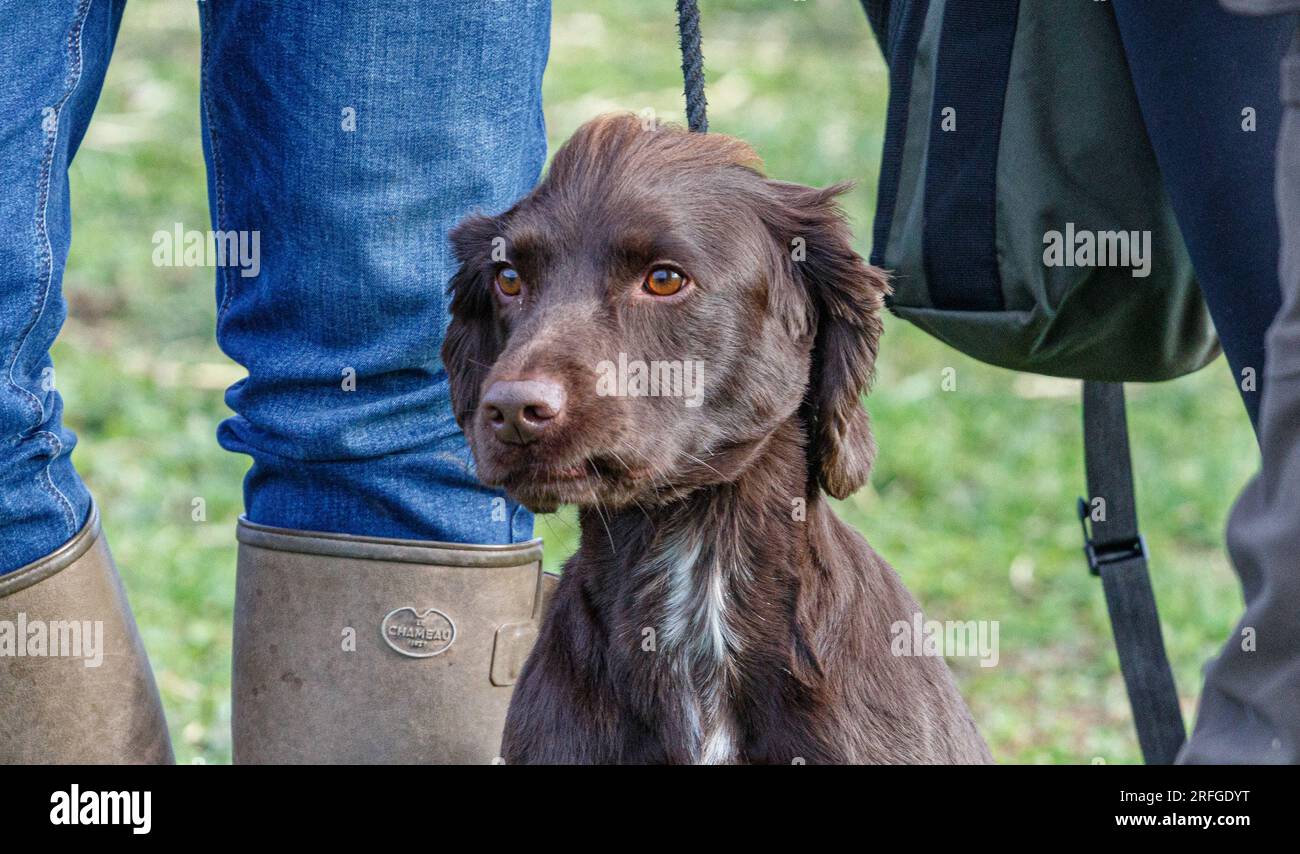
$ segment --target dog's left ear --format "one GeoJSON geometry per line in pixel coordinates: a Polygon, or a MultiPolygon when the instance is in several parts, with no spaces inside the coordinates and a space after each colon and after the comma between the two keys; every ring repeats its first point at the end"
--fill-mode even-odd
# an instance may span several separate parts
{"type": "Polygon", "coordinates": [[[490,279],[492,240],[501,233],[495,220],[481,215],[472,215],[456,226],[450,234],[453,251],[461,266],[449,284],[451,322],[441,352],[442,360],[448,374],[454,417],[462,430],[478,407],[484,381],[501,352],[500,336],[494,310],[490,279]]]}
{"type": "Polygon", "coordinates": [[[810,428],[809,458],[821,487],[833,497],[844,499],[866,483],[874,459],[875,447],[867,414],[860,400],[871,384],[881,328],[880,312],[890,288],[885,272],[869,265],[852,247],[852,235],[836,197],[852,187],[847,182],[820,189],[767,180],[767,190],[774,202],[766,207],[764,218],[785,255],[787,268],[802,292],[814,337],[810,381],[803,409],[810,428]]]}

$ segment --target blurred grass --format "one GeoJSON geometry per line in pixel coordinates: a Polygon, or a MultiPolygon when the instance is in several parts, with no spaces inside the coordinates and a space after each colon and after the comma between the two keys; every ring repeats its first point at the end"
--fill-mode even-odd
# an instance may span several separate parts
{"type": "MultiPolygon", "coordinates": [[[[68,402],[68,421],[82,438],[74,459],[98,499],[152,658],[181,761],[229,761],[229,653],[237,514],[246,461],[218,449],[215,424],[227,414],[221,390],[241,374],[213,343],[213,271],[151,266],[151,235],[178,222],[201,229],[208,220],[198,118],[198,33],[193,6],[164,0],[132,0],[95,119],[73,168],[74,242],[66,280],[71,316],[55,350],[59,384],[68,402]],[[205,520],[193,519],[195,499],[203,499],[205,520]]],[[[872,485],[839,508],[895,566],[933,618],[1000,620],[1002,660],[994,669],[952,662],[993,753],[1002,762],[1130,762],[1139,760],[1099,586],[1082,565],[1072,499],[1083,489],[1077,385],[984,367],[891,318],[869,404],[881,450],[872,485]],[[957,390],[940,390],[945,367],[956,368],[957,390]]],[[[743,136],[754,145],[775,177],[814,185],[853,178],[860,184],[845,204],[867,251],[886,89],[885,71],[857,2],[709,1],[703,21],[712,130],[743,136]]],[[[1191,378],[1129,391],[1139,498],[1169,649],[1189,716],[1199,687],[1199,671],[1234,623],[1242,602],[1222,549],[1222,528],[1232,499],[1257,464],[1251,433],[1222,360],[1191,378]]],[[[609,0],[555,0],[551,62],[544,88],[552,149],[583,121],[604,110],[650,110],[675,121],[682,113],[672,4],[609,0]]],[[[552,568],[573,548],[573,514],[562,513],[539,522],[552,568]]]]}

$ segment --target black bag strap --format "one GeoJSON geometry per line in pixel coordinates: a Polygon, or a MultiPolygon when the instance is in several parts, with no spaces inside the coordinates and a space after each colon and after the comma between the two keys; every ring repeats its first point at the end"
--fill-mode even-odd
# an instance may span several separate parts
{"type": "Polygon", "coordinates": [[[1155,598],[1149,578],[1145,543],[1138,529],[1123,384],[1085,381],[1083,387],[1084,453],[1089,500],[1079,499],[1078,507],[1085,540],[1085,551],[1090,571],[1101,578],[1120,663],[1143,756],[1147,764],[1173,764],[1186,737],[1171,667],[1166,656],[1155,598]]]}

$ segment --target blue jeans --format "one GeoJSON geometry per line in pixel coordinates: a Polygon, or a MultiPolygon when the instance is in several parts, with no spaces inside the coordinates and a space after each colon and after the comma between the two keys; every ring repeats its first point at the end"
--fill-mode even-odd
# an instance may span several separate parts
{"type": "MultiPolygon", "coordinates": [[[[217,429],[221,446],[253,458],[244,487],[246,513],[255,522],[289,528],[452,542],[511,543],[531,537],[532,517],[526,510],[477,482],[465,441],[455,424],[439,351],[449,318],[445,288],[455,266],[445,236],[470,211],[500,212],[533,186],[546,150],[540,88],[549,45],[549,0],[489,0],[426,4],[384,0],[307,4],[271,0],[205,0],[199,4],[203,35],[202,115],[213,231],[241,247],[216,270],[218,344],[250,374],[226,392],[234,415],[217,429]]],[[[33,6],[21,0],[0,1],[0,366],[0,574],[52,552],[79,530],[89,514],[90,496],[70,462],[75,436],[63,426],[48,352],[67,312],[59,289],[71,235],[67,168],[88,125],[111,54],[125,0],[65,0],[33,6]]]]}

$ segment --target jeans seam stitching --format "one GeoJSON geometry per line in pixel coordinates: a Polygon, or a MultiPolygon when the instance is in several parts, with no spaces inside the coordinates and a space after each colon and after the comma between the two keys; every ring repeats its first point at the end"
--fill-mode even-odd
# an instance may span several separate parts
{"type": "MultiPolygon", "coordinates": [[[[206,124],[212,153],[216,207],[216,230],[223,231],[227,221],[224,188],[224,170],[220,153],[219,136],[213,114],[211,99],[211,48],[209,42],[213,30],[211,6],[206,3],[200,3],[203,21],[206,25],[201,41],[201,76],[203,117],[206,124]]],[[[220,286],[220,296],[217,309],[217,324],[221,322],[229,306],[232,288],[228,268],[218,266],[216,276],[220,286]]]]}

